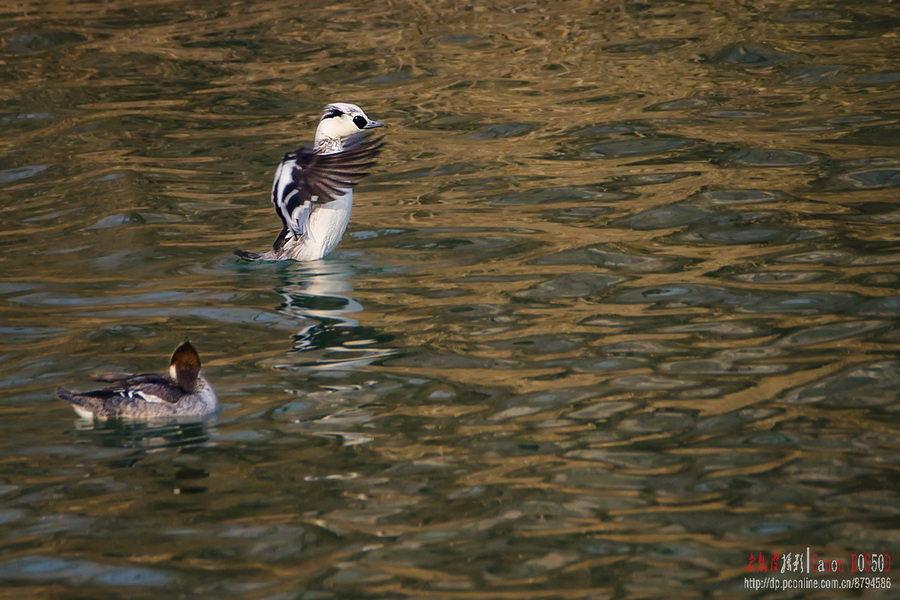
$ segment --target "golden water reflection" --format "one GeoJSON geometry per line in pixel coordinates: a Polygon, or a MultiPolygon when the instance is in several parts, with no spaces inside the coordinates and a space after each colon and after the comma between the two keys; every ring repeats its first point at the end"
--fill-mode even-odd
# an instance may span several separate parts
{"type": "Polygon", "coordinates": [[[897,188],[898,12],[892,4],[581,2],[469,3],[113,2],[28,4],[0,7],[0,286],[2,467],[0,471],[1,597],[177,594],[213,598],[572,598],[731,597],[742,594],[748,553],[812,551],[836,558],[863,551],[890,552],[896,544],[897,397],[897,188]],[[321,264],[249,265],[233,259],[231,249],[268,244],[280,226],[266,195],[282,153],[310,140],[320,107],[336,99],[356,102],[389,126],[383,160],[358,190],[351,226],[338,250],[321,264]],[[186,335],[197,345],[223,406],[212,427],[83,426],[51,390],[102,370],[159,371],[174,344],[186,335]]]}

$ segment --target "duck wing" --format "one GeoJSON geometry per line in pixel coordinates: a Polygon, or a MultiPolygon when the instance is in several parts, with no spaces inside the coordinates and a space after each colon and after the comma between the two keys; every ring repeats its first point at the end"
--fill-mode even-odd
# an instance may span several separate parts
{"type": "Polygon", "coordinates": [[[183,396],[184,392],[173,379],[165,375],[153,374],[145,374],[133,375],[125,373],[108,373],[95,376],[93,380],[116,384],[115,386],[101,390],[82,393],[78,395],[92,397],[104,402],[118,398],[127,398],[140,401],[176,403],[183,396]]]}
{"type": "Polygon", "coordinates": [[[283,224],[283,229],[273,247],[276,251],[281,249],[287,238],[291,235],[298,239],[306,234],[311,213],[315,206],[334,201],[358,183],[375,163],[374,159],[383,147],[383,140],[370,137],[361,132],[347,138],[344,142],[342,151],[329,154],[317,154],[312,146],[307,146],[286,154],[276,173],[272,191],[272,201],[283,224]]]}

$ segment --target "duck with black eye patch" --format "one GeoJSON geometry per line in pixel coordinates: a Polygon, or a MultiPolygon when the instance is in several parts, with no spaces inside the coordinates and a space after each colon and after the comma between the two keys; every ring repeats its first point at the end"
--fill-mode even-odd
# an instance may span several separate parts
{"type": "Polygon", "coordinates": [[[384,144],[368,135],[369,130],[383,126],[383,123],[370,119],[358,105],[346,103],[333,103],[326,106],[317,127],[313,144],[286,154],[275,175],[271,198],[283,226],[271,250],[262,254],[237,249],[234,253],[248,261],[274,261],[287,260],[310,261],[322,259],[337,246],[346,230],[353,203],[353,188],[375,163],[375,159],[384,144]]]}

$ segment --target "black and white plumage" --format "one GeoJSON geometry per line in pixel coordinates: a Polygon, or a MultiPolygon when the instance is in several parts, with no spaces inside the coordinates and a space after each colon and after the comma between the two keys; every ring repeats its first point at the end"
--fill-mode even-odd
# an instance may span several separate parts
{"type": "Polygon", "coordinates": [[[115,384],[109,388],[77,394],[61,387],[57,389],[57,396],[71,404],[78,415],[87,419],[139,419],[143,420],[165,418],[192,417],[205,417],[215,413],[218,405],[215,393],[210,385],[200,374],[201,366],[199,355],[189,342],[185,342],[173,352],[168,375],[112,373],[96,376],[95,381],[115,384]]]}
{"type": "MultiPolygon", "coordinates": [[[[370,139],[362,132],[345,139],[341,152],[326,154],[317,153],[313,147],[305,147],[293,152],[287,153],[277,171],[272,196],[276,211],[282,221],[285,233],[300,239],[308,233],[311,212],[318,206],[337,200],[367,174],[367,170],[375,164],[374,157],[383,145],[379,140],[370,139]]],[[[284,243],[284,236],[279,236],[280,243],[275,244],[274,249],[278,250],[284,243]]]]}
{"type": "Polygon", "coordinates": [[[240,250],[234,251],[238,256],[251,260],[281,260],[290,259],[308,261],[321,259],[336,247],[346,229],[352,207],[353,187],[368,173],[383,145],[382,140],[369,137],[365,130],[383,126],[381,122],[371,121],[357,105],[335,102],[326,107],[317,129],[314,144],[286,154],[275,175],[271,198],[283,226],[271,251],[261,254],[240,250]]]}

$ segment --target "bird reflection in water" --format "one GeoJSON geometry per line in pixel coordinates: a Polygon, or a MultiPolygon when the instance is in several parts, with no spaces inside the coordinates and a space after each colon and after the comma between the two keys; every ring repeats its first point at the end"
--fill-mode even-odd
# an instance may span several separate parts
{"type": "MultiPolygon", "coordinates": [[[[147,422],[127,420],[89,421],[82,419],[75,423],[76,435],[90,435],[90,439],[101,446],[137,450],[144,452],[166,449],[172,449],[180,451],[191,451],[214,444],[210,439],[216,435],[215,418],[195,419],[169,419],[147,422]]],[[[127,457],[123,459],[130,465],[133,459],[127,457]]]]}
{"type": "Polygon", "coordinates": [[[286,299],[277,311],[298,321],[310,323],[293,336],[293,347],[290,354],[304,353],[309,359],[274,366],[281,369],[326,369],[355,368],[371,364],[394,354],[396,350],[382,347],[394,337],[368,326],[360,326],[357,320],[350,316],[361,312],[365,309],[352,295],[353,267],[341,261],[333,259],[283,265],[282,286],[276,290],[286,299]]]}

